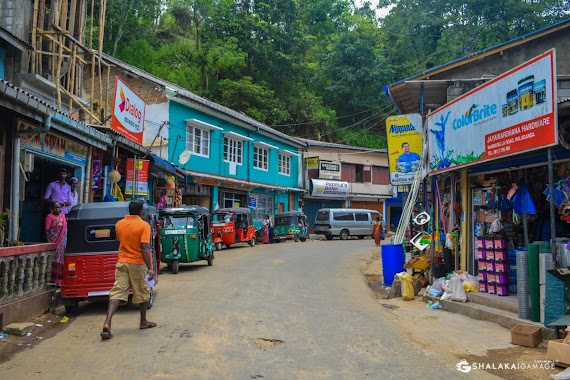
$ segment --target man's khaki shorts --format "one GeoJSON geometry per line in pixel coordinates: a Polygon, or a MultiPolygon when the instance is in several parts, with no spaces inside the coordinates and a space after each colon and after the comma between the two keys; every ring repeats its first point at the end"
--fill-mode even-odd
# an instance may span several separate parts
{"type": "Polygon", "coordinates": [[[144,264],[139,264],[123,263],[117,262],[115,273],[116,278],[113,287],[110,292],[110,299],[125,301],[128,301],[129,291],[131,288],[133,293],[132,304],[138,304],[143,303],[148,301],[150,296],[150,288],[145,279],[147,272],[147,266],[144,264]]]}

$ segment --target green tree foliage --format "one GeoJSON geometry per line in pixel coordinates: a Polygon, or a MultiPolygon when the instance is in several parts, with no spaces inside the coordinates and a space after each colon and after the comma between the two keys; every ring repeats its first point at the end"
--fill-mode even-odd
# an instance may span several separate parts
{"type": "MultiPolygon", "coordinates": [[[[107,0],[104,51],[155,75],[245,114],[288,134],[372,148],[385,148],[385,119],[395,112],[382,93],[383,86],[567,18],[570,13],[568,0],[380,0],[378,7],[392,7],[387,17],[379,20],[368,2],[356,8],[354,0],[107,0]]],[[[97,46],[95,29],[93,46],[97,46]]]]}

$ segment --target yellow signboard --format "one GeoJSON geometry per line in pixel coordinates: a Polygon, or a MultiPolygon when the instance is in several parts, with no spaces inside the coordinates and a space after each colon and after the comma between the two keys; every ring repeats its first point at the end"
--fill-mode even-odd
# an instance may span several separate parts
{"type": "Polygon", "coordinates": [[[309,157],[311,158],[306,158],[306,169],[309,170],[319,169],[319,157],[309,157]]]}
{"type": "Polygon", "coordinates": [[[423,145],[422,138],[422,120],[420,114],[409,114],[389,117],[386,122],[390,178],[392,185],[403,185],[412,183],[416,172],[421,167],[422,149],[423,145]]]}

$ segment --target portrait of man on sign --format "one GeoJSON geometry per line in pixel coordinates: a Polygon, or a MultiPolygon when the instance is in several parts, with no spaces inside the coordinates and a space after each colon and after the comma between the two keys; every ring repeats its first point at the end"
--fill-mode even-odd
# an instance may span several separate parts
{"type": "Polygon", "coordinates": [[[409,173],[418,169],[421,158],[421,156],[417,153],[410,151],[410,144],[407,142],[402,143],[402,148],[404,152],[397,159],[397,171],[404,173],[409,173]]]}

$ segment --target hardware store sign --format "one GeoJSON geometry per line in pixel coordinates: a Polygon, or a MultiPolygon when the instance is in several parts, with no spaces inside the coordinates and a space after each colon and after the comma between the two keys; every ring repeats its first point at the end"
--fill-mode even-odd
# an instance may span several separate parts
{"type": "Polygon", "coordinates": [[[555,50],[552,49],[489,81],[429,114],[427,118],[429,133],[429,169],[432,174],[479,163],[555,145],[559,142],[556,127],[556,95],[555,50]]]}

